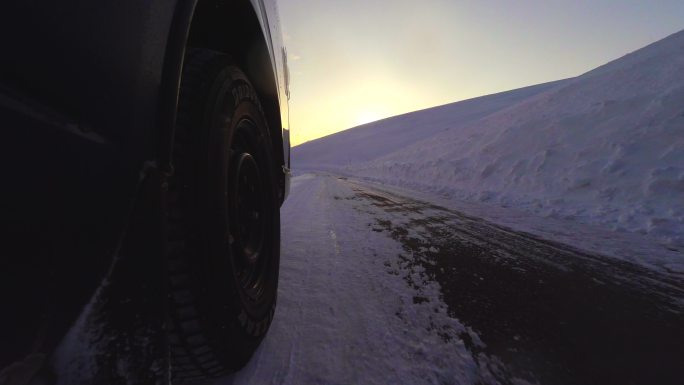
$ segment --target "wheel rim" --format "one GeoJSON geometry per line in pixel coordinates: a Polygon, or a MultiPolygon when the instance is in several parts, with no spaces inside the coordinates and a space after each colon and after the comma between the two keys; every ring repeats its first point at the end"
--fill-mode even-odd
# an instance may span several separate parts
{"type": "Polygon", "coordinates": [[[268,196],[263,173],[259,163],[256,129],[251,121],[244,119],[236,127],[233,135],[230,153],[228,186],[229,214],[229,221],[230,227],[228,239],[231,246],[230,255],[238,283],[243,293],[253,301],[258,301],[264,290],[265,276],[269,258],[266,237],[269,225],[268,196]]]}

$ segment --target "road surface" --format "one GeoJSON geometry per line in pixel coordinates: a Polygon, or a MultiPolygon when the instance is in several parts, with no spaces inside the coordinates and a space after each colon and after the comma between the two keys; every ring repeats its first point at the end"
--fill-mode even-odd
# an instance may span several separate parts
{"type": "Polygon", "coordinates": [[[349,179],[323,174],[306,174],[293,179],[292,194],[282,209],[283,233],[279,302],[274,322],[265,341],[247,367],[235,375],[219,379],[216,384],[679,384],[684,363],[684,284],[681,276],[664,275],[628,262],[589,253],[507,229],[444,207],[389,193],[349,179]]]}

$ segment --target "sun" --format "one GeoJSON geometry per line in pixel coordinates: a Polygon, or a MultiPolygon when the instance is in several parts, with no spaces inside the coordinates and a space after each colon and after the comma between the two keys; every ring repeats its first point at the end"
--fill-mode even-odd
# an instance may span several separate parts
{"type": "Polygon", "coordinates": [[[355,125],[357,126],[361,125],[382,119],[386,117],[382,112],[376,111],[364,110],[357,114],[355,121],[355,125]]]}

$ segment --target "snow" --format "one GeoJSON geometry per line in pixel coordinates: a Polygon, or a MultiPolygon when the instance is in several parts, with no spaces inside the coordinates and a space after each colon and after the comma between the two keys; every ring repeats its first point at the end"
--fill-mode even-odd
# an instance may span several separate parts
{"type": "Polygon", "coordinates": [[[335,169],[341,166],[372,160],[390,154],[426,137],[445,131],[457,124],[475,121],[517,102],[566,82],[562,80],[496,94],[397,116],[363,125],[328,136],[323,140],[315,140],[293,148],[293,168],[300,171],[335,169]]]}
{"type": "MultiPolygon", "coordinates": [[[[441,247],[451,243],[436,243],[437,228],[446,229],[460,224],[468,230],[450,235],[468,245],[469,240],[487,242],[492,256],[501,262],[521,253],[535,262],[531,266],[547,266],[552,270],[578,274],[571,266],[545,257],[554,246],[531,242],[519,234],[511,234],[513,238],[501,237],[505,229],[496,230],[481,219],[469,219],[448,208],[420,200],[426,194],[389,186],[383,186],[322,173],[307,173],[293,178],[291,195],[282,208],[282,245],[278,303],[274,320],[266,337],[244,370],[212,382],[216,385],[267,384],[526,384],[541,383],[534,372],[518,371],[514,364],[501,358],[488,342],[487,327],[462,317],[466,315],[445,302],[445,289],[427,268],[446,268],[434,257],[441,247]],[[403,242],[393,231],[398,229],[405,229],[403,242]],[[480,234],[465,222],[481,224],[480,234]],[[383,205],[376,197],[384,197],[389,201],[383,205]]],[[[657,287],[680,281],[676,274],[662,281],[649,275],[636,279],[619,268],[620,262],[613,265],[589,257],[599,268],[611,273],[596,277],[613,277],[616,289],[623,286],[642,287],[653,301],[664,294],[657,287]]],[[[466,291],[462,300],[489,303],[486,297],[471,299],[466,291]]],[[[474,271],[481,281],[499,276],[474,271]]],[[[669,298],[678,310],[682,305],[680,296],[669,298]]],[[[510,308],[494,324],[506,324],[510,308]]],[[[524,216],[507,217],[511,221],[525,220],[524,216]]],[[[515,333],[511,337],[515,342],[525,338],[515,333]]],[[[617,247],[629,248],[634,245],[628,242],[617,247]]],[[[488,212],[476,212],[483,218],[488,212]]],[[[639,252],[649,252],[642,246],[639,252]]]]}
{"type": "Polygon", "coordinates": [[[478,202],[486,205],[521,210],[537,216],[593,225],[659,242],[672,250],[679,250],[677,258],[671,258],[670,268],[681,266],[684,245],[684,87],[684,30],[576,78],[469,100],[380,121],[300,145],[292,149],[294,170],[324,169],[381,183],[429,193],[455,201],[478,202]]]}
{"type": "Polygon", "coordinates": [[[291,198],[282,207],[282,217],[288,222],[283,228],[278,307],[268,335],[246,368],[232,376],[218,380],[215,384],[390,384],[493,383],[486,364],[488,357],[478,357],[479,364],[460,338],[465,333],[474,341],[479,341],[478,335],[447,314],[446,306],[441,302],[439,284],[422,277],[418,267],[412,269],[400,266],[400,256],[406,251],[385,232],[374,231],[374,226],[384,215],[380,209],[372,213],[359,211],[361,206],[349,185],[331,177],[319,177],[309,174],[293,178],[291,198]],[[405,280],[409,273],[420,287],[410,287],[405,280]],[[415,303],[414,297],[426,298],[424,302],[415,303]],[[444,341],[444,334],[450,338],[448,343],[444,341]]]}
{"type": "Polygon", "coordinates": [[[437,196],[429,192],[422,192],[400,187],[362,180],[350,179],[372,189],[425,202],[429,202],[511,229],[519,233],[528,233],[542,239],[553,240],[580,250],[605,256],[640,265],[677,280],[684,274],[684,259],[681,252],[661,245],[646,235],[626,232],[616,232],[602,226],[591,224],[585,224],[566,218],[542,217],[532,212],[509,207],[503,207],[470,201],[449,199],[449,197],[437,196]]]}

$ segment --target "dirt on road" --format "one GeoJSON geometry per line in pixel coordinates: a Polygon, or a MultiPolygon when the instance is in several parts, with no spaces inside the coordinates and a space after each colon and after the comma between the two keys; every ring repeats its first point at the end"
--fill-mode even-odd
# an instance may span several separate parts
{"type": "Polygon", "coordinates": [[[217,384],[663,384],[680,384],[684,349],[684,284],[679,276],[669,275],[617,258],[604,256],[516,231],[452,209],[337,176],[322,174],[307,174],[293,179],[292,195],[282,208],[283,233],[279,303],[271,330],[247,368],[237,374],[218,380],[217,384]]]}

